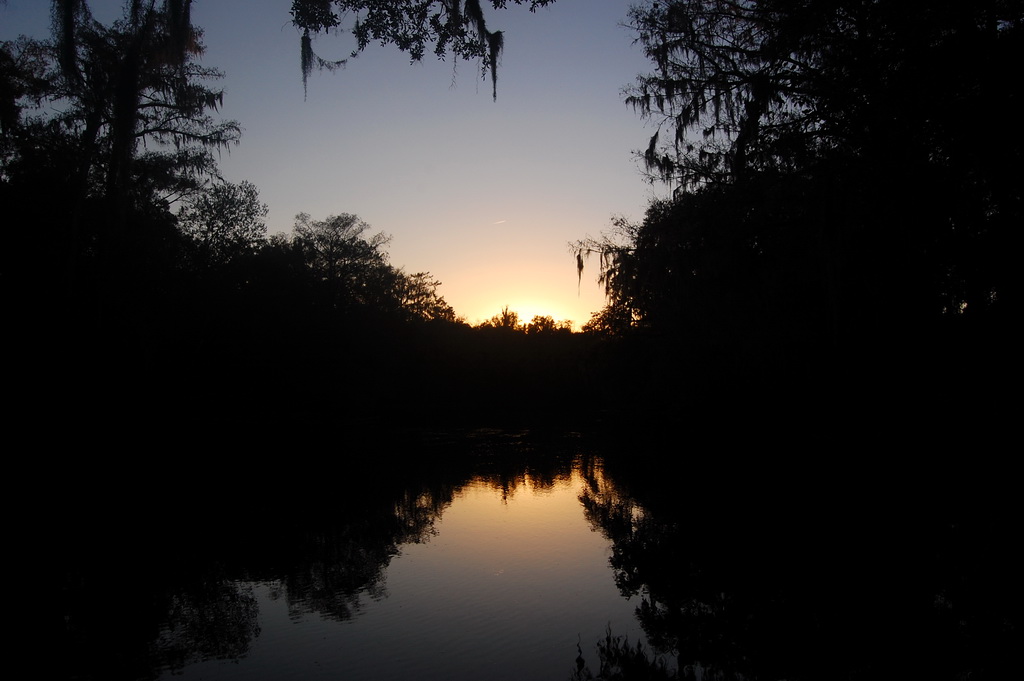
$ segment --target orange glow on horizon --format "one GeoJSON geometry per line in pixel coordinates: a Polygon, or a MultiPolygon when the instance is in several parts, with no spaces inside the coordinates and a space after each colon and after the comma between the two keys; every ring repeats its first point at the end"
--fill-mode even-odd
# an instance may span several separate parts
{"type": "Polygon", "coordinates": [[[531,303],[525,303],[518,305],[511,303],[496,305],[490,314],[473,319],[467,318],[468,322],[473,325],[478,325],[484,322],[490,321],[493,317],[501,315],[503,309],[507,307],[509,311],[518,314],[519,325],[529,325],[535,317],[551,317],[557,325],[566,320],[572,321],[573,330],[578,330],[590,318],[583,320],[576,319],[571,315],[564,315],[552,310],[557,306],[531,303]]]}

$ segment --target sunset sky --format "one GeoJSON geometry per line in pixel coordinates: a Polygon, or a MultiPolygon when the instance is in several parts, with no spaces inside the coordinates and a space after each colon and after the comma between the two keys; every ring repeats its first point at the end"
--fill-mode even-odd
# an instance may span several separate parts
{"type": "MultiPolygon", "coordinates": [[[[668,190],[645,183],[632,152],[645,146],[652,131],[623,102],[621,90],[649,67],[625,22],[629,0],[561,0],[532,14],[524,6],[488,12],[489,27],[505,32],[505,50],[499,69],[497,102],[492,102],[490,82],[480,80],[478,62],[437,62],[430,53],[419,65],[393,47],[372,47],[337,73],[313,74],[304,100],[299,63],[299,33],[289,22],[289,0],[194,0],[193,22],[204,29],[207,51],[201,63],[225,72],[223,117],[238,120],[244,128],[241,144],[223,156],[220,167],[227,181],[252,181],[269,207],[270,232],[290,232],[296,213],[307,212],[316,220],[338,213],[355,213],[378,231],[391,234],[390,262],[410,273],[427,270],[443,283],[439,292],[471,324],[487,319],[507,305],[525,321],[540,313],[574,321],[578,329],[604,302],[593,261],[579,289],[569,242],[606,231],[617,214],[639,221],[650,198],[668,190]]],[[[0,38],[49,36],[49,0],[10,0],[0,6],[0,38]]],[[[318,38],[313,48],[325,59],[342,59],[352,50],[351,36],[345,34],[318,38]]],[[[106,23],[121,15],[122,0],[91,0],[95,17],[106,23]]]]}

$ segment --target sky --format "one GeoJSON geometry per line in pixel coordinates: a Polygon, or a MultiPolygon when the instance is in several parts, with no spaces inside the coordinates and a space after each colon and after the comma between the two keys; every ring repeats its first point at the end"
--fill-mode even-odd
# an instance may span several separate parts
{"type": "MultiPolygon", "coordinates": [[[[200,63],[223,71],[224,104],[219,115],[242,123],[242,143],[221,155],[221,173],[230,182],[252,181],[269,207],[269,232],[290,232],[298,212],[319,219],[342,213],[354,214],[392,238],[387,249],[391,264],[410,273],[427,271],[442,283],[438,293],[471,325],[491,318],[506,305],[526,321],[539,314],[574,322],[577,329],[604,305],[603,290],[597,282],[597,261],[591,260],[580,285],[569,243],[608,231],[616,215],[638,222],[651,198],[668,194],[667,188],[646,183],[635,155],[653,133],[623,100],[622,89],[651,68],[624,23],[631,0],[560,0],[533,13],[514,4],[500,12],[487,7],[488,27],[505,31],[505,49],[499,66],[497,101],[492,100],[490,80],[481,80],[479,62],[439,61],[430,53],[417,65],[395,47],[371,46],[339,72],[313,74],[304,94],[299,63],[299,32],[289,23],[290,0],[194,0],[192,22],[203,29],[207,50],[200,63]]],[[[0,5],[0,40],[24,34],[40,38],[49,36],[49,0],[8,0],[0,5]]],[[[349,33],[316,38],[313,49],[325,59],[345,59],[354,45],[349,33]]],[[[121,15],[122,0],[91,0],[94,16],[105,24],[121,15]]]]}

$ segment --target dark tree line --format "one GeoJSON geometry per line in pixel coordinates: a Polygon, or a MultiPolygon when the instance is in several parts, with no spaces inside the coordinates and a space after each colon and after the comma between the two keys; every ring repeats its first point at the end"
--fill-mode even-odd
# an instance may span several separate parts
{"type": "Polygon", "coordinates": [[[642,158],[653,176],[676,187],[674,198],[652,202],[643,221],[576,245],[580,267],[596,253],[609,304],[589,327],[616,336],[637,330],[669,337],[696,362],[740,357],[746,372],[777,362],[784,371],[828,371],[819,361],[804,369],[810,356],[838,365],[927,371],[935,376],[990,370],[989,357],[998,347],[1017,295],[1011,236],[1021,222],[1022,152],[1016,131],[1022,96],[1020,79],[1004,78],[1005,69],[1022,58],[1022,12],[1018,3],[989,0],[974,3],[889,1],[679,0],[640,4],[630,11],[630,23],[655,69],[632,86],[626,101],[657,128],[642,158]]]}
{"type": "MultiPolygon", "coordinates": [[[[352,215],[298,217],[292,234],[267,237],[256,187],[223,182],[212,153],[238,142],[240,126],[214,117],[221,101],[216,70],[201,66],[202,31],[191,24],[189,1],[126,2],[123,17],[107,27],[94,21],[84,0],[53,2],[53,39],[3,42],[0,55],[0,194],[13,239],[3,258],[4,291],[11,308],[23,314],[21,341],[57,378],[92,387],[118,375],[117,394],[181,377],[216,382],[213,401],[261,387],[329,405],[362,391],[383,403],[412,403],[402,391],[428,381],[449,400],[478,405],[490,375],[510,402],[543,395],[549,405],[581,393],[602,404],[672,406],[675,401],[750,395],[791,383],[812,401],[822,385],[838,391],[844,378],[897,378],[910,393],[930,392],[935,402],[983,387],[982,377],[1004,370],[1011,349],[1006,330],[1016,295],[1011,234],[1021,219],[1021,151],[1015,136],[983,140],[968,116],[983,115],[988,130],[1014,131],[1021,84],[1000,74],[1020,57],[1021,12],[1017,4],[995,0],[974,3],[829,0],[684,0],[637,5],[629,18],[655,69],[630,90],[627,101],[658,128],[642,158],[653,175],[678,187],[673,199],[653,201],[642,223],[618,222],[613,235],[576,244],[580,273],[597,256],[609,304],[586,325],[588,339],[560,339],[565,325],[543,317],[524,325],[507,310],[476,330],[460,325],[430,273],[405,273],[387,260],[387,240],[352,215]],[[491,332],[521,329],[534,343],[491,332]],[[259,353],[274,348],[284,353],[271,360],[259,353]]],[[[421,59],[430,46],[438,56],[487,57],[492,34],[479,2],[397,3],[391,16],[378,3],[294,2],[295,26],[312,34],[350,22],[361,43],[384,41],[421,59]]]]}
{"type": "MultiPolygon", "coordinates": [[[[215,117],[222,99],[217,70],[200,65],[203,31],[191,23],[189,2],[125,2],[123,17],[106,26],[93,19],[87,1],[54,1],[51,40],[20,38],[0,45],[0,196],[10,240],[2,262],[3,292],[15,320],[17,355],[42,377],[26,382],[23,389],[81,423],[127,418],[157,425],[175,422],[205,427],[235,422],[264,424],[261,401],[294,416],[327,422],[354,418],[353,414],[430,416],[460,414],[460,407],[473,406],[473,414],[496,412],[521,400],[556,394],[546,367],[559,361],[533,357],[564,352],[551,343],[505,353],[506,341],[469,328],[439,293],[440,282],[428,272],[409,273],[390,263],[386,249],[390,238],[347,212],[321,219],[299,214],[290,234],[267,235],[266,208],[252,183],[227,183],[219,174],[215,153],[239,142],[241,125],[215,117]]],[[[467,51],[463,9],[452,6],[451,40],[467,51]]],[[[529,325],[532,337],[559,327],[544,317],[529,325]]]]}

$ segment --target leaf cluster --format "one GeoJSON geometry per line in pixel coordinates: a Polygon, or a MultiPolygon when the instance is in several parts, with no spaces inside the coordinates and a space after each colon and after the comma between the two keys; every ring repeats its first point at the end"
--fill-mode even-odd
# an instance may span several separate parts
{"type": "Polygon", "coordinates": [[[556,321],[551,315],[536,315],[528,322],[521,320],[519,313],[504,305],[499,313],[480,323],[476,328],[490,330],[497,330],[503,333],[514,332],[531,336],[550,336],[554,334],[571,334],[573,325],[571,320],[556,321]]]}
{"type": "Polygon", "coordinates": [[[204,191],[190,197],[178,213],[178,229],[196,245],[199,260],[208,266],[224,265],[234,259],[253,252],[266,240],[267,228],[264,221],[269,211],[268,206],[260,201],[257,188],[250,182],[244,181],[236,185],[225,182],[215,183],[204,191]]]}
{"type": "Polygon", "coordinates": [[[653,201],[644,222],[630,231],[573,245],[579,271],[592,253],[600,256],[599,279],[606,287],[610,309],[605,318],[634,326],[686,329],[713,345],[753,346],[777,343],[845,342],[878,328],[923,330],[944,316],[994,313],[1009,288],[1012,268],[1002,254],[1020,217],[1021,146],[1012,135],[986,144],[964,121],[969,112],[982,112],[996,130],[1014,130],[1011,112],[1019,109],[1021,85],[998,77],[999,65],[1018,61],[1024,44],[1024,17],[1019,6],[998,0],[974,3],[831,0],[676,0],[635,5],[629,20],[655,69],[627,91],[626,101],[657,128],[642,156],[651,175],[675,186],[673,199],[653,201]]]}
{"type": "Polygon", "coordinates": [[[371,226],[355,215],[344,213],[317,220],[305,213],[297,214],[291,235],[277,240],[275,247],[285,249],[297,257],[302,271],[310,278],[311,293],[317,305],[341,311],[360,309],[371,310],[410,320],[456,322],[455,312],[437,291],[441,284],[428,272],[408,274],[390,264],[386,248],[392,237],[382,232],[370,234],[371,226]]]}
{"type": "Polygon", "coordinates": [[[208,85],[223,76],[219,71],[196,63],[203,53],[202,31],[191,24],[190,1],[178,0],[125,2],[123,17],[106,27],[95,20],[85,0],[55,0],[52,5],[53,41],[32,41],[44,62],[46,90],[38,95],[52,113],[38,116],[36,121],[75,138],[80,152],[76,174],[94,189],[123,203],[129,194],[144,186],[168,202],[199,188],[204,177],[216,176],[216,162],[213,152],[238,143],[242,127],[235,121],[218,120],[213,116],[223,104],[223,90],[208,85]]]}
{"type": "MultiPolygon", "coordinates": [[[[503,32],[489,29],[482,0],[391,0],[384,2],[373,0],[293,0],[291,12],[293,24],[302,31],[302,70],[304,86],[313,68],[333,69],[344,65],[344,61],[331,62],[318,57],[312,50],[311,35],[333,31],[347,25],[357,44],[350,57],[355,57],[371,44],[393,45],[409,55],[411,61],[420,62],[429,49],[441,60],[448,58],[481,60],[481,75],[491,75],[493,95],[496,99],[497,67],[504,43],[503,32]]],[[[517,5],[529,4],[530,12],[551,3],[555,0],[512,0],[517,5]]],[[[507,8],[508,0],[489,0],[494,10],[507,8]]]]}

